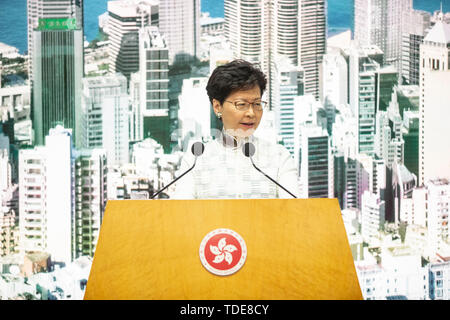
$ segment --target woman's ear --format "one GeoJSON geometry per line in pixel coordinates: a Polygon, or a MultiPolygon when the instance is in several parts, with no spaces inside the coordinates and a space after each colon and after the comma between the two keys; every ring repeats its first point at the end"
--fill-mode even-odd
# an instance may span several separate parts
{"type": "Polygon", "coordinates": [[[222,112],[223,107],[222,106],[220,102],[216,99],[213,99],[212,102],[213,109],[216,115],[218,114],[216,113],[222,112]]]}

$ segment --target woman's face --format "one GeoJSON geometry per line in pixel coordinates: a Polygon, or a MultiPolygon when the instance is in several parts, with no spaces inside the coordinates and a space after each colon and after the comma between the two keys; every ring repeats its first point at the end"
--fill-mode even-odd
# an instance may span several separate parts
{"type": "Polygon", "coordinates": [[[234,103],[241,101],[252,103],[261,101],[261,92],[259,86],[255,85],[253,88],[246,90],[238,90],[231,93],[222,104],[217,100],[213,98],[213,106],[216,116],[219,111],[222,115],[222,120],[224,129],[228,134],[238,138],[248,137],[248,136],[252,135],[259,125],[264,110],[257,111],[252,105],[247,111],[240,111],[235,107],[234,103]]]}

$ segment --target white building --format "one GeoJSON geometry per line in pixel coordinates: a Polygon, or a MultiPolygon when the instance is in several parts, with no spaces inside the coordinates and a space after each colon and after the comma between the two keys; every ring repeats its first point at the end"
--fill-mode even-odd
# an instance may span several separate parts
{"type": "Polygon", "coordinates": [[[446,256],[437,256],[440,258],[430,263],[428,267],[429,271],[429,293],[430,299],[437,300],[450,300],[450,258],[447,254],[446,256]]]}
{"type": "Polygon", "coordinates": [[[387,299],[391,295],[391,299],[397,296],[404,296],[410,300],[424,300],[428,299],[428,268],[422,266],[421,256],[419,252],[413,248],[406,246],[396,246],[394,247],[383,247],[381,254],[381,263],[386,274],[385,283],[386,293],[387,299]]]}
{"type": "Polygon", "coordinates": [[[342,152],[346,159],[350,157],[354,159],[357,153],[357,142],[358,136],[357,132],[358,128],[357,120],[352,110],[348,104],[343,104],[338,106],[334,122],[332,126],[332,144],[335,149],[342,152]]]}
{"type": "Polygon", "coordinates": [[[450,25],[442,21],[442,17],[440,18],[424,39],[424,43],[420,47],[420,104],[419,108],[420,118],[419,143],[419,185],[422,185],[431,179],[442,178],[450,178],[450,149],[441,138],[448,136],[448,124],[446,119],[450,119],[450,90],[447,89],[450,82],[450,64],[448,58],[450,54],[450,25]]]}
{"type": "Polygon", "coordinates": [[[211,126],[212,108],[208,96],[205,94],[208,78],[189,78],[183,80],[182,91],[178,98],[179,102],[179,107],[178,116],[180,123],[180,138],[184,145],[190,139],[207,139],[211,138],[211,126]]]}
{"type": "Polygon", "coordinates": [[[383,229],[385,220],[385,202],[380,199],[380,196],[367,190],[362,194],[361,207],[361,234],[366,242],[371,242],[378,237],[379,231],[383,229]]]}
{"type": "Polygon", "coordinates": [[[11,165],[9,159],[9,154],[8,149],[0,149],[0,201],[4,192],[11,187],[12,183],[11,169],[11,165]]]}
{"type": "Polygon", "coordinates": [[[450,184],[448,180],[430,180],[426,185],[427,189],[426,206],[428,234],[429,238],[429,243],[437,250],[442,247],[442,242],[446,242],[450,239],[449,226],[449,222],[450,184]]]}
{"type": "Polygon", "coordinates": [[[127,81],[124,75],[118,74],[111,74],[113,75],[83,78],[82,111],[83,126],[84,130],[83,145],[86,148],[100,148],[106,150],[108,161],[108,165],[120,165],[129,162],[129,97],[127,93],[127,81]]]}
{"type": "Polygon", "coordinates": [[[348,103],[348,67],[345,59],[339,52],[335,50],[324,55],[322,64],[320,66],[320,99],[324,104],[327,97],[329,104],[336,106],[348,103]]]}
{"type": "Polygon", "coordinates": [[[428,267],[421,267],[421,257],[419,253],[406,246],[396,246],[392,247],[382,247],[381,260],[378,264],[368,255],[365,255],[365,260],[356,262],[356,270],[364,299],[369,300],[424,300],[428,299],[428,267]]]}
{"type": "Polygon", "coordinates": [[[200,0],[161,0],[159,3],[159,27],[161,34],[163,34],[167,42],[169,49],[169,63],[172,64],[177,61],[182,62],[187,62],[192,60],[196,57],[198,57],[201,31],[200,20],[200,0]]]}
{"type": "Polygon", "coordinates": [[[30,275],[27,279],[18,274],[18,266],[11,267],[9,272],[0,275],[0,300],[7,300],[11,299],[18,300],[30,299],[49,300],[83,300],[87,282],[92,264],[92,258],[84,256],[75,260],[62,268],[58,266],[52,272],[42,272],[30,275]]]}
{"type": "Polygon", "coordinates": [[[51,130],[45,141],[45,146],[29,149],[19,150],[19,190],[20,208],[19,215],[20,237],[20,251],[22,255],[36,251],[44,251],[49,253],[53,261],[67,263],[72,262],[72,223],[74,216],[75,203],[73,183],[73,169],[74,161],[71,131],[58,126],[51,130]]]}
{"type": "Polygon", "coordinates": [[[2,58],[6,58],[13,59],[19,57],[19,50],[15,47],[9,45],[5,43],[0,42],[0,56],[4,57],[2,58]]]}
{"type": "Polygon", "coordinates": [[[157,176],[157,159],[161,157],[164,153],[162,146],[152,139],[149,138],[144,140],[133,145],[132,156],[132,162],[136,169],[136,174],[143,177],[149,178],[153,183],[157,182],[157,178],[154,177],[157,176]]]}
{"type": "Polygon", "coordinates": [[[36,147],[32,149],[22,149],[19,153],[19,224],[20,238],[19,247],[21,256],[34,252],[45,252],[50,254],[51,261],[67,265],[80,255],[91,255],[97,239],[106,198],[106,186],[105,171],[106,161],[104,152],[96,150],[78,153],[73,147],[72,142],[71,130],[57,125],[46,138],[45,145],[36,147]]]}

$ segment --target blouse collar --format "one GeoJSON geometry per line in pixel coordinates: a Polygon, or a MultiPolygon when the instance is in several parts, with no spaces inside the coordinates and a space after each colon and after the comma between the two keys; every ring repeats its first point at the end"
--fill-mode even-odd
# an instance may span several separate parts
{"type": "Polygon", "coordinates": [[[254,139],[253,135],[243,138],[238,138],[238,139],[226,133],[224,129],[222,129],[221,134],[222,134],[220,138],[219,139],[224,147],[234,149],[240,148],[244,143],[248,142],[252,142],[255,140],[254,139]]]}

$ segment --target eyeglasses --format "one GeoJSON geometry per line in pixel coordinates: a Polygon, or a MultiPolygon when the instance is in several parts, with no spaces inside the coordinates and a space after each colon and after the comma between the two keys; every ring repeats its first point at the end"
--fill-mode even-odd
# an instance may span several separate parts
{"type": "Polygon", "coordinates": [[[267,102],[263,101],[258,101],[251,103],[243,100],[239,100],[233,101],[235,102],[225,100],[225,101],[233,104],[237,110],[242,111],[246,111],[250,109],[250,106],[253,106],[253,109],[257,111],[261,111],[267,106],[267,102]]]}

